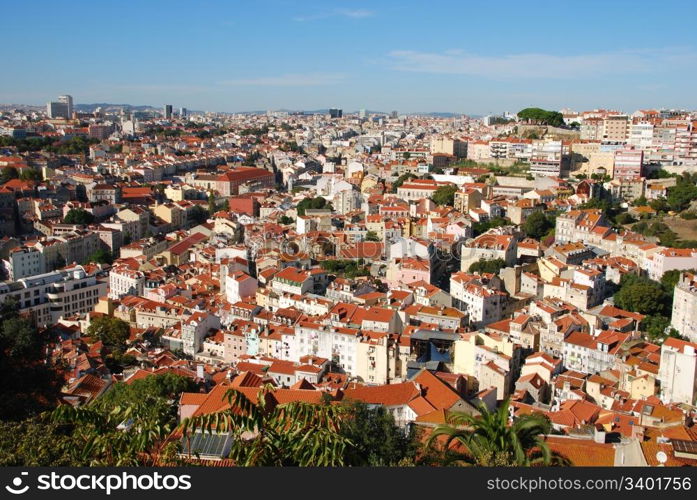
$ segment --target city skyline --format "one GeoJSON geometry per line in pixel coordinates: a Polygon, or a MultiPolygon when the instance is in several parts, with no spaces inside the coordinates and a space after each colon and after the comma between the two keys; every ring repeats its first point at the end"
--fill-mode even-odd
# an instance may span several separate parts
{"type": "Polygon", "coordinates": [[[0,103],[42,105],[59,92],[74,94],[77,103],[111,102],[160,107],[166,103],[204,111],[239,112],[281,108],[315,110],[336,106],[348,111],[366,109],[400,113],[449,112],[483,115],[535,106],[550,109],[570,108],[579,109],[608,108],[630,111],[648,107],[695,109],[697,103],[686,90],[697,71],[697,53],[688,26],[697,8],[677,1],[654,7],[630,8],[630,3],[567,5],[563,10],[546,1],[521,9],[511,2],[501,2],[494,19],[488,7],[444,2],[436,6],[386,1],[375,4],[355,2],[332,3],[275,1],[252,5],[206,2],[192,11],[183,3],[151,2],[131,8],[126,21],[117,4],[93,5],[77,1],[70,11],[46,2],[6,6],[9,39],[22,39],[30,32],[33,36],[5,55],[12,70],[0,84],[0,103]],[[673,19],[672,30],[655,31],[639,29],[659,15],[673,19]]]}

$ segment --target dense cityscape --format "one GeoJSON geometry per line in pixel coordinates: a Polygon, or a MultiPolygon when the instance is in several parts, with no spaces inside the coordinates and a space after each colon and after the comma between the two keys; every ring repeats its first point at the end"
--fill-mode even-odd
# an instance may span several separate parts
{"type": "Polygon", "coordinates": [[[484,116],[343,110],[219,113],[188,110],[185,102],[161,107],[76,104],[80,96],[60,95],[43,106],[0,106],[0,374],[8,384],[0,401],[0,462],[4,465],[447,465],[697,465],[697,352],[697,112],[677,109],[585,110],[528,108],[484,116]]]}

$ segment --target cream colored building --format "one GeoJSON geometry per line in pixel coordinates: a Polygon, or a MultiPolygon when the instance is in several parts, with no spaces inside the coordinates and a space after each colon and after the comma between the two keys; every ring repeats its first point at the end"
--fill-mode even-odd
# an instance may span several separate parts
{"type": "Polygon", "coordinates": [[[518,367],[521,347],[504,336],[479,332],[471,332],[463,335],[461,339],[454,342],[454,373],[465,375],[470,379],[480,380],[481,374],[481,367],[492,360],[497,366],[506,369],[516,371],[518,367]]]}
{"type": "Polygon", "coordinates": [[[356,376],[368,384],[382,385],[401,381],[406,373],[406,360],[402,363],[399,359],[399,347],[389,334],[384,333],[370,332],[363,330],[364,337],[356,346],[356,376]]]}
{"type": "Polygon", "coordinates": [[[613,142],[625,142],[629,135],[629,127],[631,122],[627,115],[608,115],[603,122],[603,140],[613,142]]]}

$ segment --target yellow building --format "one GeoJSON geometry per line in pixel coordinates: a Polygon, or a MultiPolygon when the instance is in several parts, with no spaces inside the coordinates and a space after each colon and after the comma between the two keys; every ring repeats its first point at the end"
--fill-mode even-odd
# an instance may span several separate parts
{"type": "Polygon", "coordinates": [[[184,212],[179,206],[173,203],[164,203],[156,206],[153,211],[156,216],[171,224],[173,230],[180,229],[185,225],[184,212]]]}

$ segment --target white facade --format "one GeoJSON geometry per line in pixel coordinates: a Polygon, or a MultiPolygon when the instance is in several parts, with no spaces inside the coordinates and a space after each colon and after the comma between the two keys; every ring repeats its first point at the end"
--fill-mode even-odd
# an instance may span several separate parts
{"type": "Polygon", "coordinates": [[[697,341],[697,281],[692,273],[681,273],[680,279],[675,287],[671,320],[671,327],[675,329],[683,336],[688,338],[693,342],[697,341]]]}
{"type": "Polygon", "coordinates": [[[659,374],[659,379],[661,386],[661,398],[664,403],[674,402],[694,405],[697,388],[697,344],[672,338],[668,338],[661,347],[661,356],[659,374]]]}
{"type": "Polygon", "coordinates": [[[13,297],[18,303],[19,310],[34,313],[38,325],[43,326],[55,323],[62,317],[78,314],[83,314],[92,311],[100,296],[106,296],[108,284],[104,281],[98,280],[95,275],[88,275],[82,266],[76,266],[69,269],[47,273],[11,282],[0,283],[0,304],[13,297]]]}
{"type": "Polygon", "coordinates": [[[145,277],[143,272],[131,269],[125,266],[116,266],[110,270],[109,279],[109,298],[115,299],[119,299],[127,295],[140,296],[144,295],[145,277]]]}
{"type": "Polygon", "coordinates": [[[15,280],[45,273],[45,263],[43,253],[32,247],[20,247],[11,250],[8,256],[6,267],[7,267],[10,280],[15,280]]]}

